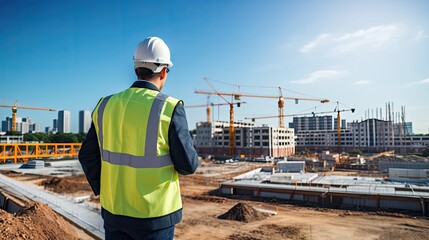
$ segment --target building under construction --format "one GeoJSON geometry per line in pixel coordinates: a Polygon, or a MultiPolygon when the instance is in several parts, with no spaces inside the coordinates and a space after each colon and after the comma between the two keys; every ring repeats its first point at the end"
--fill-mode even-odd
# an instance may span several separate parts
{"type": "MultiPolygon", "coordinates": [[[[370,115],[370,110],[366,111],[365,120],[349,122],[346,126],[341,126],[340,132],[334,126],[334,129],[318,128],[305,128],[301,127],[296,133],[296,143],[297,151],[308,150],[318,151],[325,150],[349,152],[355,150],[360,150],[364,152],[379,152],[395,150],[395,152],[404,154],[413,153],[419,153],[425,150],[429,145],[429,136],[412,135],[412,123],[405,121],[405,107],[401,107],[401,113],[393,113],[393,103],[386,104],[386,114],[383,118],[382,109],[376,109],[374,117],[374,110],[370,115]]],[[[295,125],[295,127],[300,127],[302,125],[295,125]]],[[[294,119],[294,123],[299,122],[294,119]]]]}
{"type": "Polygon", "coordinates": [[[363,121],[348,123],[348,128],[340,130],[340,144],[338,147],[338,135],[337,130],[307,130],[301,131],[296,134],[296,143],[297,151],[301,151],[306,149],[315,151],[330,150],[347,152],[359,149],[364,152],[379,152],[395,150],[395,152],[404,154],[409,153],[418,153],[424,151],[429,145],[429,136],[411,135],[406,134],[405,126],[401,124],[396,124],[392,122],[378,119],[368,119],[363,121]]]}
{"type": "MultiPolygon", "coordinates": [[[[257,157],[264,156],[277,157],[281,157],[293,155],[295,151],[294,130],[290,128],[283,128],[271,127],[266,125],[260,126],[256,126],[252,123],[234,122],[234,156],[257,157]]],[[[230,143],[229,122],[223,121],[216,121],[212,122],[201,122],[197,124],[196,135],[194,143],[197,150],[200,154],[221,155],[229,155],[230,143]]]]}

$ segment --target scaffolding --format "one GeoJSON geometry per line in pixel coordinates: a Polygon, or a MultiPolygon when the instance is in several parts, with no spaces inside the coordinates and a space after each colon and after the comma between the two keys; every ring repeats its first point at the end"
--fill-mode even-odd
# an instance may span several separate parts
{"type": "Polygon", "coordinates": [[[28,162],[29,160],[47,158],[52,159],[73,158],[77,157],[82,143],[0,143],[0,163],[9,163],[28,162]]]}

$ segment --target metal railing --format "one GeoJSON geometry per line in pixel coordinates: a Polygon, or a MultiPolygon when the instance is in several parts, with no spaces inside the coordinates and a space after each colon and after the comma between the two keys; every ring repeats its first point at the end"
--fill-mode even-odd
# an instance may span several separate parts
{"type": "Polygon", "coordinates": [[[4,163],[11,162],[15,163],[22,162],[27,162],[30,160],[35,159],[48,158],[57,159],[66,157],[73,158],[77,157],[82,143],[0,143],[0,163],[4,163]]]}

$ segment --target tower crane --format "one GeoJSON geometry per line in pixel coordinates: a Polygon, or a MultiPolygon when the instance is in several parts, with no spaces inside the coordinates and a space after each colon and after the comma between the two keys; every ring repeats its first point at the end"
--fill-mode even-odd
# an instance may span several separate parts
{"type": "MultiPolygon", "coordinates": [[[[210,116],[211,112],[211,108],[209,107],[218,106],[230,105],[227,103],[206,103],[208,104],[196,105],[188,105],[184,107],[187,108],[192,108],[203,107],[207,107],[207,122],[210,123],[211,123],[211,118],[210,116]]],[[[237,107],[240,107],[241,104],[245,104],[247,102],[236,102],[232,104],[239,106],[237,107]]]]}
{"type": "Polygon", "coordinates": [[[284,99],[293,100],[295,100],[296,104],[299,100],[310,101],[320,101],[322,104],[330,101],[327,99],[308,98],[288,97],[283,96],[280,86],[279,88],[279,95],[265,95],[249,94],[239,93],[223,92],[219,92],[215,91],[215,92],[199,90],[195,90],[194,92],[198,94],[216,94],[220,96],[233,96],[235,100],[240,100],[242,96],[243,97],[265,98],[271,98],[278,99],[278,111],[279,127],[284,127],[284,99]]]}
{"type": "Polygon", "coordinates": [[[18,109],[33,110],[52,111],[50,112],[56,111],[56,110],[48,108],[27,107],[23,106],[17,106],[17,102],[16,100],[13,106],[7,105],[0,105],[0,107],[5,108],[11,108],[12,112],[12,131],[16,131],[16,119],[17,111],[18,109]]]}
{"type": "MultiPolygon", "coordinates": [[[[215,94],[222,98],[222,99],[227,103],[225,104],[230,106],[230,113],[229,136],[229,155],[233,156],[235,153],[235,138],[234,119],[234,103],[233,103],[229,101],[224,97],[223,98],[223,94],[219,93],[212,85],[208,80],[209,79],[205,77],[204,79],[211,88],[212,88],[214,92],[206,93],[201,93],[203,94],[207,94],[212,95],[210,94],[215,94]]],[[[236,105],[239,106],[241,105],[236,105]]]]}

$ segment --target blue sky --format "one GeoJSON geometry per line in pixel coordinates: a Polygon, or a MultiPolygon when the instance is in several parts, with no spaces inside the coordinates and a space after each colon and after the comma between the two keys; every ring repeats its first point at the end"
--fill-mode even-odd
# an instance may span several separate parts
{"type": "MultiPolygon", "coordinates": [[[[70,110],[72,117],[72,131],[77,132],[78,111],[83,109],[92,110],[100,97],[120,91],[130,86],[135,79],[132,57],[136,45],[147,36],[162,37],[171,49],[173,65],[163,92],[184,100],[185,105],[203,104],[207,102],[207,96],[195,94],[194,89],[211,90],[202,78],[208,77],[218,91],[273,95],[277,95],[279,86],[283,88],[283,96],[326,98],[332,102],[327,104],[309,101],[285,101],[285,114],[334,110],[337,100],[342,109],[357,108],[355,113],[345,112],[341,116],[349,121],[363,119],[366,111],[383,107],[383,116],[386,102],[394,102],[395,112],[400,112],[400,106],[406,106],[406,121],[413,121],[414,133],[429,133],[429,2],[421,0],[392,1],[207,1],[11,1],[0,0],[0,77],[1,85],[0,104],[9,105],[18,99],[18,105],[70,110]]],[[[277,115],[277,99],[243,98],[247,103],[235,109],[235,121],[244,120],[248,117],[277,115]]],[[[38,111],[18,110],[18,117],[30,117],[42,127],[51,126],[56,113],[38,111]]],[[[204,108],[188,108],[187,113],[189,128],[194,129],[196,122],[206,120],[204,108]]],[[[215,107],[213,119],[229,120],[227,107],[215,107]]],[[[0,120],[11,115],[10,109],[0,109],[0,120]]],[[[277,118],[256,121],[277,126],[277,118]]],[[[209,102],[222,103],[222,99],[213,95],[209,102]]],[[[286,117],[286,123],[292,120],[286,117]]]]}

